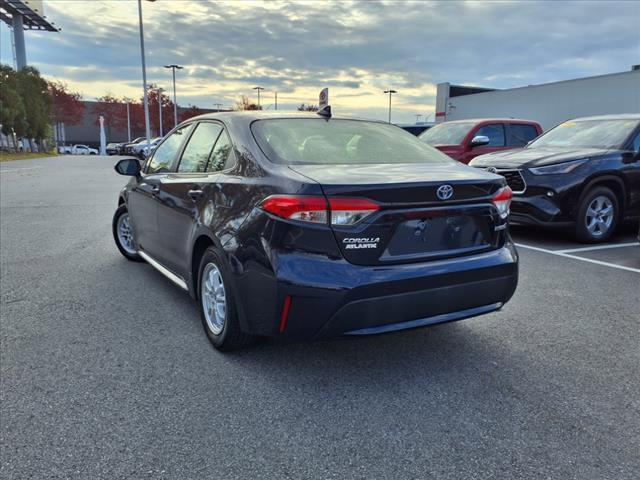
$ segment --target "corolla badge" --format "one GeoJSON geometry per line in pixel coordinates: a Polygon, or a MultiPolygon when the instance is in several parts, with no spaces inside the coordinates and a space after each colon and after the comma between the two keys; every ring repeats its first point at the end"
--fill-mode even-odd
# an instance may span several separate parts
{"type": "Polygon", "coordinates": [[[490,167],[486,168],[486,172],[487,171],[490,173],[497,173],[497,169],[494,167],[490,167]]]}
{"type": "Polygon", "coordinates": [[[439,200],[446,200],[450,199],[453,195],[453,187],[450,185],[447,184],[440,186],[437,190],[436,194],[439,200]]]}

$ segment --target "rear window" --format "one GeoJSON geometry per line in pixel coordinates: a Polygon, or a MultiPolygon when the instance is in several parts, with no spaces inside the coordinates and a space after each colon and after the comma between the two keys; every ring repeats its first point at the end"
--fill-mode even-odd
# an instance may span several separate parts
{"type": "Polygon", "coordinates": [[[532,125],[524,124],[509,124],[509,129],[510,133],[509,140],[509,146],[525,146],[529,142],[537,137],[538,133],[536,127],[532,125]]]}
{"type": "Polygon", "coordinates": [[[319,119],[273,119],[256,121],[250,126],[258,144],[270,161],[283,164],[366,164],[432,163],[446,164],[454,161],[437,150],[421,142],[417,138],[397,127],[391,125],[366,121],[317,118],[319,119]]]}

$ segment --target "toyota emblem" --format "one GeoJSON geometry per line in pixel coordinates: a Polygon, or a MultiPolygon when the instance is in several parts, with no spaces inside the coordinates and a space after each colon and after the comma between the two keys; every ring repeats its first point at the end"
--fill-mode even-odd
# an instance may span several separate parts
{"type": "Polygon", "coordinates": [[[438,199],[442,200],[446,200],[450,199],[453,195],[453,187],[450,185],[446,184],[441,186],[437,189],[437,195],[438,199]]]}
{"type": "Polygon", "coordinates": [[[497,173],[497,169],[494,167],[488,167],[486,170],[490,173],[497,173]]]}

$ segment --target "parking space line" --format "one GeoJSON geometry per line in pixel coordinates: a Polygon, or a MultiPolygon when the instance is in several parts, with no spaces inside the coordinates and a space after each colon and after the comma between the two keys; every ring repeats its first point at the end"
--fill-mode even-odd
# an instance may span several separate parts
{"type": "Polygon", "coordinates": [[[608,249],[625,247],[638,246],[638,242],[628,242],[630,243],[625,243],[605,245],[578,248],[570,249],[559,250],[556,252],[565,253],[584,252],[591,251],[608,249]]]}
{"type": "Polygon", "coordinates": [[[640,269],[629,267],[624,266],[583,257],[566,253],[562,251],[555,251],[542,248],[519,243],[515,243],[517,247],[522,248],[543,252],[549,254],[582,261],[595,264],[637,273],[640,273],[640,269]]]}

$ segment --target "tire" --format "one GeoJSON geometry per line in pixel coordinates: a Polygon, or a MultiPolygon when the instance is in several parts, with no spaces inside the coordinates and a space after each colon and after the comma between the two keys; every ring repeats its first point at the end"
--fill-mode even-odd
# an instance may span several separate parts
{"type": "Polygon", "coordinates": [[[215,348],[221,351],[231,351],[243,348],[252,343],[253,337],[243,332],[240,327],[235,301],[235,296],[231,282],[225,279],[229,279],[229,273],[220,256],[213,247],[209,247],[203,254],[198,271],[198,300],[201,317],[205,333],[215,348]],[[224,306],[219,302],[224,301],[224,306]]]}
{"type": "Polygon", "coordinates": [[[607,187],[599,186],[590,190],[583,197],[579,207],[576,219],[575,235],[578,240],[585,243],[598,243],[603,242],[609,239],[616,229],[620,213],[619,203],[617,198],[613,191],[607,187]]]}
{"type": "Polygon", "coordinates": [[[112,223],[112,232],[116,245],[123,256],[129,260],[141,262],[144,260],[138,255],[135,245],[135,241],[133,240],[132,233],[130,233],[130,238],[131,244],[128,246],[125,242],[123,232],[119,230],[123,227],[121,222],[127,222],[129,232],[131,232],[130,221],[128,217],[128,212],[124,204],[118,207],[114,215],[112,223]]]}

